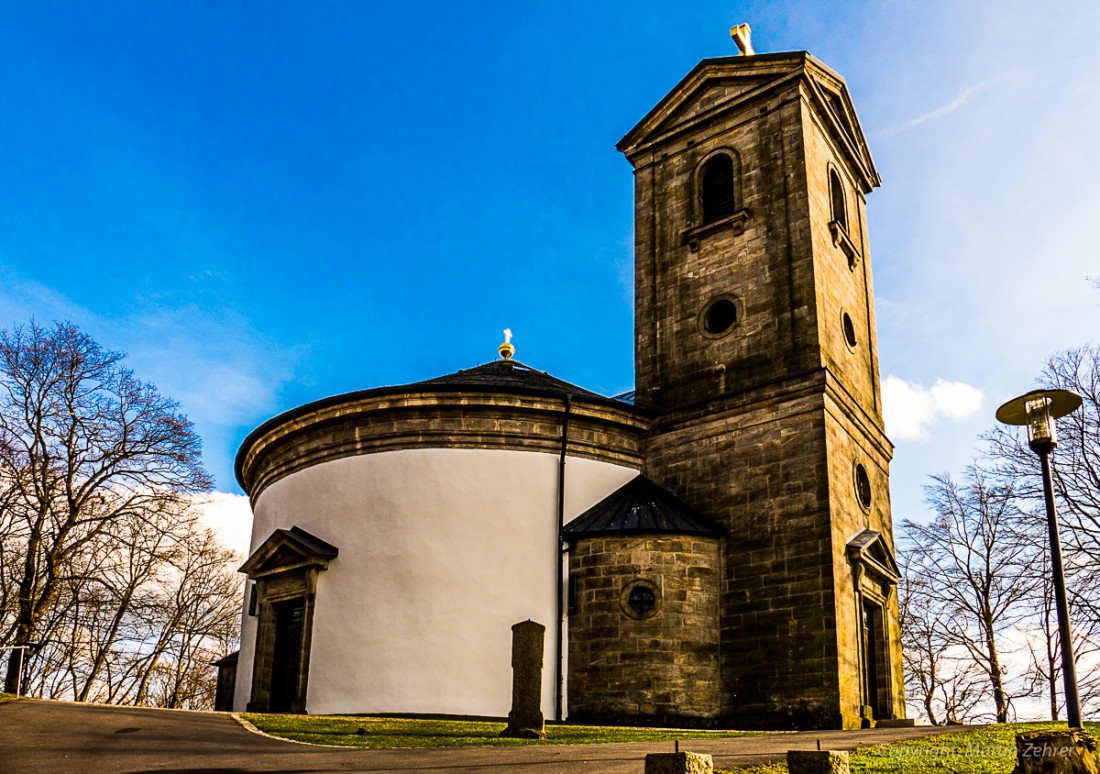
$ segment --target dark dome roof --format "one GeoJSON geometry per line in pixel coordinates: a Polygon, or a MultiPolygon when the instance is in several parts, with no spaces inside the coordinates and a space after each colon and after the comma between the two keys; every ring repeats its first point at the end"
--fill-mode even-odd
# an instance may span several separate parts
{"type": "Polygon", "coordinates": [[[589,397],[609,400],[605,397],[530,367],[516,360],[496,360],[473,368],[460,370],[454,373],[406,385],[407,388],[430,386],[483,389],[530,390],[536,392],[589,397]]]}

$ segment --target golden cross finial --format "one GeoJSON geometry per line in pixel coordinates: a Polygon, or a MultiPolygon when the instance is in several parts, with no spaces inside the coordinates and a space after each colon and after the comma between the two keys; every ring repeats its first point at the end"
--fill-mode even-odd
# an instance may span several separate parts
{"type": "Polygon", "coordinates": [[[506,340],[499,346],[498,351],[501,357],[505,360],[511,359],[515,353],[515,347],[511,344],[512,332],[510,328],[506,328],[503,332],[506,340]]]}
{"type": "Polygon", "coordinates": [[[730,33],[732,38],[738,47],[741,56],[751,56],[755,54],[751,40],[751,28],[748,23],[742,23],[731,28],[730,33]]]}

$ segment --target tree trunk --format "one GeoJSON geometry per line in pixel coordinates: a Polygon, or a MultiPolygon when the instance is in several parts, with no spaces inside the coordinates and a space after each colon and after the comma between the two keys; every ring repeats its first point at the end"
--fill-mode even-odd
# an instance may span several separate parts
{"type": "Polygon", "coordinates": [[[989,667],[989,674],[996,712],[996,723],[1007,723],[1007,701],[1000,668],[998,651],[992,634],[993,628],[992,620],[986,620],[986,645],[989,667]]]}
{"type": "Polygon", "coordinates": [[[9,693],[16,693],[18,674],[20,666],[20,657],[21,651],[17,650],[11,650],[9,654],[4,686],[4,692],[9,693]]]}

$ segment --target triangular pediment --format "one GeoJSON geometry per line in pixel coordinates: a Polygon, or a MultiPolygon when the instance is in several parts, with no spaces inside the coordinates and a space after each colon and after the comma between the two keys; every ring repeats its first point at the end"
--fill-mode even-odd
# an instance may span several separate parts
{"type": "Polygon", "coordinates": [[[750,57],[723,57],[703,60],[676,85],[616,146],[629,157],[637,150],[692,124],[716,111],[733,108],[784,81],[802,73],[807,55],[804,51],[786,54],[769,54],[750,57]]]}
{"type": "Polygon", "coordinates": [[[338,555],[338,549],[320,538],[296,526],[289,529],[277,529],[257,548],[241,567],[239,571],[253,578],[305,566],[315,566],[326,567],[329,561],[338,555]]]}
{"type": "Polygon", "coordinates": [[[900,576],[900,571],[893,554],[882,533],[865,528],[850,539],[847,544],[847,553],[850,561],[854,564],[860,564],[867,570],[883,579],[895,584],[900,576]]]}
{"type": "Polygon", "coordinates": [[[815,108],[824,125],[831,130],[838,145],[848,156],[856,173],[863,178],[865,193],[882,183],[874,165],[867,142],[845,83],[839,76],[815,62],[811,68],[806,82],[811,104],[815,108]]]}
{"type": "Polygon", "coordinates": [[[832,135],[842,155],[846,156],[866,193],[881,182],[870,155],[867,144],[845,84],[842,78],[806,52],[792,52],[708,59],[702,61],[667,94],[618,144],[618,149],[630,158],[726,112],[740,110],[754,101],[767,98],[786,83],[794,81],[803,83],[803,96],[816,114],[825,131],[832,135]]]}
{"type": "Polygon", "coordinates": [[[685,95],[674,105],[670,105],[670,112],[652,128],[652,136],[672,134],[680,127],[692,124],[698,118],[713,110],[735,104],[756,93],[762,88],[774,83],[778,78],[766,75],[731,75],[711,77],[699,83],[691,93],[685,95]]]}

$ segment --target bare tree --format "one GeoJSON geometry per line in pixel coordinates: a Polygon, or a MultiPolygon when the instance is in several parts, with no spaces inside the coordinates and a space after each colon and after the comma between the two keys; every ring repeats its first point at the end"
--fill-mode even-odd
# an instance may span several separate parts
{"type": "Polygon", "coordinates": [[[944,637],[944,648],[962,648],[987,679],[997,722],[1008,722],[1014,687],[1006,684],[1003,660],[1007,636],[1027,614],[1026,602],[1033,593],[1037,582],[1034,564],[1036,553],[1034,541],[1020,530],[1020,517],[1010,483],[990,479],[981,469],[973,467],[967,471],[965,484],[959,485],[946,475],[935,477],[926,490],[927,500],[936,515],[930,524],[903,522],[903,543],[909,577],[938,612],[937,635],[944,637]]]}
{"type": "Polygon", "coordinates": [[[939,595],[934,592],[930,577],[920,572],[907,551],[899,555],[902,573],[899,586],[899,621],[902,640],[904,671],[907,697],[919,708],[917,714],[922,715],[934,726],[955,722],[974,722],[982,717],[981,707],[990,697],[990,683],[971,658],[968,651],[956,643],[950,627],[944,625],[939,595]]]}
{"type": "Polygon", "coordinates": [[[157,622],[147,628],[160,633],[144,661],[135,687],[134,702],[169,707],[209,707],[213,705],[214,676],[211,664],[232,650],[235,645],[243,581],[233,569],[240,559],[219,545],[209,530],[193,525],[182,537],[181,551],[176,557],[171,571],[166,573],[144,607],[144,613],[157,622]]]}
{"type": "MultiPolygon", "coordinates": [[[[116,520],[142,519],[189,495],[210,489],[211,480],[200,464],[201,441],[176,403],[160,395],[154,386],[140,381],[122,364],[122,355],[105,350],[70,323],[59,323],[50,328],[35,323],[0,334],[0,492],[23,565],[14,573],[16,591],[15,610],[6,619],[0,642],[33,641],[63,588],[65,574],[73,559],[116,520]]],[[[4,689],[14,691],[19,659],[13,656],[9,661],[4,689]]]]}
{"type": "MultiPolygon", "coordinates": [[[[1061,646],[1048,551],[1042,550],[1037,571],[1040,582],[1036,593],[1031,600],[1026,634],[1031,659],[1030,672],[1037,694],[1044,694],[1048,698],[1051,720],[1058,720],[1064,701],[1060,696],[1062,688],[1061,646]]],[[[1079,564],[1066,574],[1073,579],[1074,593],[1069,596],[1073,643],[1079,693],[1082,706],[1086,711],[1100,708],[1100,626],[1088,607],[1081,604],[1082,600],[1095,600],[1100,598],[1100,577],[1093,568],[1079,564]]],[[[1045,517],[1035,518],[1037,540],[1045,539],[1045,517]]],[[[1087,556],[1076,554],[1077,559],[1087,561],[1087,556]]]]}
{"type": "Polygon", "coordinates": [[[236,648],[242,580],[236,570],[241,558],[220,546],[211,532],[198,522],[194,508],[160,514],[163,518],[155,524],[112,524],[68,573],[49,616],[41,621],[40,632],[47,634],[47,644],[33,659],[28,682],[33,692],[48,697],[201,709],[212,708],[216,676],[212,663],[236,648]]]}
{"type": "Polygon", "coordinates": [[[86,700],[97,683],[112,651],[125,631],[124,626],[135,602],[161,566],[184,552],[178,546],[178,533],[193,519],[188,508],[180,508],[177,502],[139,519],[128,519],[113,523],[105,532],[106,539],[98,544],[98,555],[95,559],[95,571],[88,579],[88,584],[98,603],[99,610],[94,622],[102,629],[89,640],[90,649],[87,655],[87,666],[82,675],[83,684],[75,696],[78,701],[86,700]]]}
{"type": "MultiPolygon", "coordinates": [[[[1100,347],[1090,344],[1057,353],[1047,363],[1039,379],[1043,387],[1074,390],[1084,397],[1081,409],[1057,421],[1058,444],[1053,457],[1053,481],[1062,535],[1069,603],[1082,704],[1100,708],[1100,669],[1097,664],[1100,653],[1100,347]]],[[[1043,515],[1042,482],[1039,464],[1021,432],[1000,427],[985,435],[989,456],[995,461],[999,475],[1014,482],[1015,490],[1028,509],[1043,515]]],[[[1032,663],[1038,681],[1046,683],[1054,716],[1057,712],[1061,674],[1056,622],[1051,621],[1049,590],[1034,604],[1034,623],[1046,643],[1032,663]]],[[[1045,516],[1039,515],[1031,528],[1045,549],[1045,516]]],[[[1041,575],[1045,579],[1050,571],[1044,570],[1041,575]]]]}

